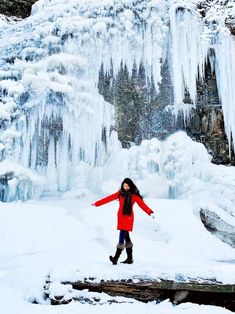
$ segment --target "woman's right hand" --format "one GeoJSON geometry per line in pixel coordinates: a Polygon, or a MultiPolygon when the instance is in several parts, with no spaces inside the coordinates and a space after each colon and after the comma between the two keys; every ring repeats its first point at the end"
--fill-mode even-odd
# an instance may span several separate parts
{"type": "Polygon", "coordinates": [[[96,206],[95,203],[90,204],[93,206],[96,206]]]}

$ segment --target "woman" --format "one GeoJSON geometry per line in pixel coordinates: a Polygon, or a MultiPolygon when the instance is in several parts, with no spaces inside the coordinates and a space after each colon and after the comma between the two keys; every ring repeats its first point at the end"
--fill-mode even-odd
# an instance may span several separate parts
{"type": "Polygon", "coordinates": [[[127,255],[127,259],[121,263],[132,264],[133,262],[132,252],[133,244],[130,238],[129,231],[133,230],[134,217],[133,206],[135,202],[148,214],[154,218],[154,212],[144,203],[143,199],[133,181],[129,178],[125,178],[122,183],[120,190],[115,193],[108,196],[92,204],[94,206],[100,206],[114,200],[119,199],[119,209],[117,215],[118,220],[117,223],[117,229],[120,230],[119,241],[116,247],[116,252],[114,256],[110,256],[109,259],[115,266],[124,248],[126,248],[127,255]]]}

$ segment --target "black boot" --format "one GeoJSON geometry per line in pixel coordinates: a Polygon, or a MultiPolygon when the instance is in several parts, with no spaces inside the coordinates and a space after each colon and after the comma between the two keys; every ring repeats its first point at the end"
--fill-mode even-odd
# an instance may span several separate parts
{"type": "Polygon", "coordinates": [[[126,246],[127,258],[126,260],[121,262],[122,263],[128,264],[132,264],[133,262],[133,255],[132,257],[133,250],[133,246],[132,242],[128,242],[127,244],[126,242],[126,246]]]}
{"type": "Polygon", "coordinates": [[[114,264],[112,265],[116,265],[118,261],[118,259],[120,256],[124,248],[124,244],[118,243],[117,246],[116,252],[114,258],[113,256],[109,256],[110,261],[114,264]]]}

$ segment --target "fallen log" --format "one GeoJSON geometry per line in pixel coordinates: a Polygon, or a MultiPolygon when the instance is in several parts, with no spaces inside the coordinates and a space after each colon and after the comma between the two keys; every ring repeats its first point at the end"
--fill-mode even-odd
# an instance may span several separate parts
{"type": "Polygon", "coordinates": [[[225,285],[219,282],[214,281],[196,282],[179,282],[164,280],[159,281],[157,280],[140,280],[138,281],[130,279],[126,280],[110,280],[106,281],[102,280],[99,282],[94,279],[96,278],[86,278],[82,281],[70,282],[62,282],[62,284],[70,284],[74,289],[79,290],[87,289],[93,292],[104,292],[112,296],[122,296],[135,299],[144,302],[155,301],[159,302],[169,298],[173,304],[178,304],[184,302],[191,302],[199,304],[203,304],[221,306],[233,311],[235,311],[235,285],[225,285]]]}

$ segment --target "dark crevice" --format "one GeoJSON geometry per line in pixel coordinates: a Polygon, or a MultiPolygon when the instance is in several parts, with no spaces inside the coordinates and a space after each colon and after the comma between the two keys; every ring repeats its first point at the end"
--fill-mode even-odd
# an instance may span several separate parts
{"type": "Polygon", "coordinates": [[[0,14],[2,14],[8,16],[12,16],[21,18],[25,18],[29,16],[31,12],[31,8],[34,3],[38,1],[39,0],[1,0],[0,3],[0,14]]]}

